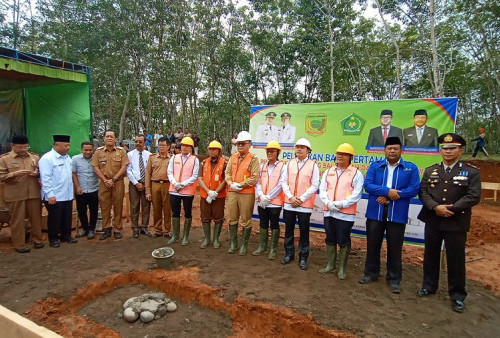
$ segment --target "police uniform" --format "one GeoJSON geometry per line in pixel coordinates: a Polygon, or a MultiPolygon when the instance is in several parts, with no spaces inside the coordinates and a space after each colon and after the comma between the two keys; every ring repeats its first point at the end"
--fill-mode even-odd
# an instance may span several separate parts
{"type": "MultiPolygon", "coordinates": [[[[470,227],[471,213],[471,208],[480,202],[481,188],[480,173],[477,167],[458,161],[450,167],[446,166],[443,162],[426,168],[422,178],[419,196],[423,204],[421,211],[418,216],[419,220],[425,222],[425,247],[422,289],[418,293],[419,297],[437,292],[439,279],[441,245],[443,239],[445,243],[448,272],[448,292],[453,302],[453,309],[459,312],[463,312],[463,302],[467,295],[465,288],[465,244],[470,227]],[[447,208],[455,214],[448,217],[438,216],[433,209],[437,206],[451,204],[451,206],[447,208]]],[[[456,144],[465,146],[465,140],[457,134],[450,133],[439,136],[439,142],[444,146],[456,144]]]]}
{"type": "Polygon", "coordinates": [[[172,224],[171,215],[171,208],[169,190],[169,186],[170,184],[167,175],[167,170],[170,159],[170,155],[163,157],[158,153],[150,155],[146,170],[146,194],[151,196],[153,208],[153,215],[155,234],[157,237],[170,234],[172,224]]]}
{"type": "MultiPolygon", "coordinates": [[[[271,125],[265,123],[258,126],[256,134],[256,142],[262,142],[277,141],[279,136],[278,127],[273,124],[271,125]]],[[[273,117],[273,118],[277,117],[275,112],[268,112],[266,115],[266,119],[269,117],[273,117]]]]}
{"type": "Polygon", "coordinates": [[[97,148],[91,161],[91,165],[100,169],[103,175],[108,179],[116,178],[116,182],[114,182],[114,186],[111,188],[106,187],[102,180],[99,181],[99,201],[102,213],[103,231],[111,228],[111,207],[114,211],[113,224],[115,231],[121,232],[122,228],[122,215],[124,192],[124,186],[123,177],[116,177],[121,168],[129,164],[129,159],[125,149],[121,147],[115,146],[110,150],[103,146],[98,148],[97,148]]]}
{"type": "Polygon", "coordinates": [[[41,229],[41,198],[39,180],[38,176],[30,176],[26,175],[20,176],[15,176],[14,172],[21,170],[29,170],[34,171],[38,169],[38,155],[28,152],[24,157],[12,151],[1,156],[0,159],[0,181],[4,183],[4,199],[12,214],[10,223],[11,229],[13,246],[18,250],[29,251],[25,244],[25,218],[29,218],[31,226],[31,232],[32,238],[35,244],[35,248],[39,248],[43,247],[41,229]]]}

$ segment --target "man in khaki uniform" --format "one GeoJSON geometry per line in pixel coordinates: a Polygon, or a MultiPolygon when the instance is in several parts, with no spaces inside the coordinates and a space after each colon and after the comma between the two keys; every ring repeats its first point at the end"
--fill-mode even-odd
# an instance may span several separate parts
{"type": "Polygon", "coordinates": [[[102,219],[104,232],[100,238],[101,241],[111,237],[111,207],[113,207],[114,213],[114,218],[113,222],[114,230],[114,237],[118,239],[122,238],[122,213],[124,193],[124,185],[123,178],[130,160],[127,155],[126,150],[121,147],[116,146],[116,133],[112,130],[106,130],[104,138],[105,146],[97,148],[91,162],[95,172],[99,178],[99,201],[102,213],[102,219]]]}
{"type": "Polygon", "coordinates": [[[26,246],[25,239],[25,218],[28,217],[31,224],[31,233],[35,248],[44,248],[41,236],[41,200],[38,165],[39,156],[28,152],[29,147],[28,138],[22,135],[12,137],[12,151],[0,157],[0,182],[4,182],[4,199],[12,213],[11,222],[12,243],[18,253],[24,253],[30,252],[30,248],[26,246]]]}
{"type": "Polygon", "coordinates": [[[236,251],[237,243],[238,222],[241,220],[242,230],[242,244],[239,251],[239,255],[246,255],[248,242],[251,232],[251,219],[255,201],[255,186],[259,177],[259,162],[257,157],[249,151],[251,146],[251,135],[248,131],[243,131],[238,134],[237,143],[238,152],[231,156],[225,171],[225,176],[226,182],[229,188],[228,199],[230,242],[230,247],[227,252],[231,254],[236,251]]]}
{"type": "Polygon", "coordinates": [[[169,186],[170,184],[167,175],[167,170],[170,159],[169,148],[170,150],[170,140],[166,137],[162,137],[157,141],[159,152],[151,155],[148,162],[146,170],[146,178],[145,182],[146,190],[146,199],[152,201],[154,225],[155,232],[154,237],[161,237],[164,235],[168,237],[172,237],[170,233],[172,224],[171,215],[171,208],[169,190],[169,186]]]}

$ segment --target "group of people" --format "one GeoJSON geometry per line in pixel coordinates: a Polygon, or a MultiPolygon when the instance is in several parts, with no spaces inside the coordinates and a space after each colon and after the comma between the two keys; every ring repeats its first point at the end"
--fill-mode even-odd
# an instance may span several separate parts
{"type": "Polygon", "coordinates": [[[285,112],[280,115],[281,119],[281,126],[275,125],[275,120],[277,116],[276,112],[271,111],[265,114],[265,123],[258,126],[256,133],[255,142],[263,142],[276,141],[280,143],[288,143],[286,144],[294,143],[296,135],[296,127],[290,124],[291,115],[289,112],[285,112]]]}
{"type": "Polygon", "coordinates": [[[5,182],[5,200],[12,211],[12,239],[16,250],[21,253],[30,252],[24,237],[24,218],[30,218],[34,248],[43,248],[40,225],[40,200],[47,206],[49,246],[58,248],[61,242],[75,243],[78,239],[71,237],[72,200],[75,195],[82,230],[75,237],[94,239],[98,205],[101,206],[103,225],[102,241],[110,237],[122,238],[122,212],[125,175],[129,178],[129,190],[133,236],[168,237],[170,245],[179,241],[187,246],[192,222],[192,208],[196,190],[199,185],[201,220],[204,236],[201,248],[222,246],[219,239],[225,217],[226,199],[230,238],[227,252],[246,256],[252,227],[251,220],[256,201],[260,220],[259,247],[251,254],[258,256],[267,252],[270,260],[276,259],[280,233],[279,220],[282,209],[285,223],[283,266],[295,260],[295,227],[299,228],[298,257],[300,270],[308,270],[310,219],[318,192],[323,205],[327,264],[318,272],[327,273],[335,271],[340,279],[346,279],[351,242],[350,232],[354,224],[357,206],[364,188],[369,197],[366,212],[367,252],[364,274],[358,283],[367,284],[377,280],[380,274],[380,254],[384,233],[387,239],[387,265],[386,280],[393,293],[399,293],[402,276],[402,249],[410,202],[418,193],[423,205],[418,218],[426,224],[425,233],[424,277],[419,296],[423,297],[436,293],[439,279],[441,241],[445,242],[448,264],[448,284],[453,310],[463,312],[465,305],[465,243],[470,224],[471,208],[480,201],[481,186],[478,169],[459,160],[466,142],[461,136],[451,133],[438,136],[443,162],[426,168],[421,181],[418,166],[402,158],[402,139],[397,136],[388,136],[384,143],[385,158],[371,164],[365,176],[352,163],[355,153],[353,146],[345,142],[336,148],[335,164],[321,174],[317,163],[308,157],[312,149],[310,141],[302,137],[295,142],[295,157],[287,162],[279,160],[282,145],[274,139],[266,145],[266,160],[261,161],[250,151],[252,138],[247,131],[240,132],[235,140],[237,150],[227,161],[222,155],[222,145],[214,139],[208,146],[208,158],[200,162],[193,152],[195,141],[187,135],[180,140],[181,153],[169,154],[171,138],[164,136],[157,140],[158,152],[153,154],[146,149],[146,134],[135,136],[135,149],[128,153],[116,144],[116,132],[107,129],[104,136],[105,145],[94,150],[92,142],[82,142],[81,153],[71,159],[68,155],[70,135],[54,135],[54,147],[39,160],[37,155],[28,152],[29,144],[26,136],[15,136],[12,141],[12,151],[0,158],[0,181],[5,182]],[[154,234],[148,230],[151,203],[153,206],[154,234]],[[184,216],[183,231],[180,235],[182,212],[184,216]],[[91,216],[87,220],[87,207],[91,216]]]}

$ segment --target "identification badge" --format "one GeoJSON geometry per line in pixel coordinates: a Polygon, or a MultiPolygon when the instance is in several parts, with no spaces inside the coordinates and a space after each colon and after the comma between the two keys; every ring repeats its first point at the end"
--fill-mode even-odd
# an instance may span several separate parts
{"type": "Polygon", "coordinates": [[[214,176],[214,180],[217,181],[219,181],[219,174],[215,174],[214,176]]]}

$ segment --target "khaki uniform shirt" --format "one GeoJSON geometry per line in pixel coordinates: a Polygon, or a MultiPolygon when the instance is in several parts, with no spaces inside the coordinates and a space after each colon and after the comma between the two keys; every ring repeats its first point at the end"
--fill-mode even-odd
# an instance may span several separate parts
{"type": "Polygon", "coordinates": [[[152,181],[157,181],[159,180],[164,181],[168,181],[167,172],[168,164],[170,160],[170,154],[165,157],[161,157],[158,152],[150,156],[147,164],[146,173],[145,183],[146,187],[146,194],[152,194],[152,181]]]}
{"type": "MultiPolygon", "coordinates": [[[[117,174],[122,167],[129,164],[129,159],[126,152],[124,148],[115,146],[113,149],[109,150],[104,146],[96,149],[96,150],[90,163],[93,167],[98,167],[106,178],[111,179],[117,174]]],[[[122,177],[117,177],[118,180],[122,177]]]]}
{"type": "Polygon", "coordinates": [[[21,170],[28,170],[32,171],[36,170],[38,166],[39,156],[30,152],[24,156],[19,155],[13,151],[12,151],[0,157],[0,181],[4,183],[4,198],[5,202],[12,202],[41,197],[39,177],[28,176],[26,175],[15,177],[13,176],[13,172],[21,170]]]}

